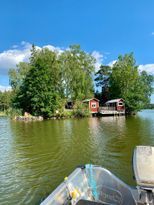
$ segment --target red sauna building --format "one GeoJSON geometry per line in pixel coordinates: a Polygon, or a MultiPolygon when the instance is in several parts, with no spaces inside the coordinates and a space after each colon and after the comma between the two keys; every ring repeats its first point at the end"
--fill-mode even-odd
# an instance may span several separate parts
{"type": "Polygon", "coordinates": [[[92,99],[86,99],[82,102],[85,103],[87,103],[90,111],[92,114],[95,114],[99,112],[99,100],[95,98],[90,98],[92,99]]]}

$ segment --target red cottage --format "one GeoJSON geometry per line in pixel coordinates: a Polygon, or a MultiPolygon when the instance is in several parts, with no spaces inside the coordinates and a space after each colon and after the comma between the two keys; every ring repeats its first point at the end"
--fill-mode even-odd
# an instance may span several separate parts
{"type": "Polygon", "coordinates": [[[99,100],[95,98],[90,98],[92,99],[85,99],[83,102],[83,103],[87,103],[89,107],[90,112],[93,114],[100,112],[99,111],[99,100]]]}
{"type": "Polygon", "coordinates": [[[117,111],[125,111],[125,106],[124,101],[121,97],[120,99],[116,99],[110,100],[105,103],[107,107],[117,111]]]}

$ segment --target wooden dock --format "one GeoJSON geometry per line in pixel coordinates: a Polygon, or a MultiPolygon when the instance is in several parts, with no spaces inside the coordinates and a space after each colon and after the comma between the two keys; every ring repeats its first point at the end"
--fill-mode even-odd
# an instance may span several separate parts
{"type": "Polygon", "coordinates": [[[106,116],[110,115],[114,115],[112,116],[117,115],[125,115],[125,110],[117,110],[113,108],[109,107],[100,107],[99,110],[99,114],[102,115],[106,116]]]}

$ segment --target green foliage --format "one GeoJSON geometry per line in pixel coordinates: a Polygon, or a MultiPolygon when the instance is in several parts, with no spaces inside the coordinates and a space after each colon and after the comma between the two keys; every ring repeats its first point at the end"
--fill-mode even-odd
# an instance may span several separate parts
{"type": "Polygon", "coordinates": [[[125,100],[127,112],[131,112],[138,111],[142,109],[149,103],[150,97],[152,91],[151,86],[152,81],[152,77],[149,75],[144,71],[140,73],[139,74],[138,68],[136,65],[136,63],[132,53],[131,54],[127,54],[123,56],[119,56],[118,61],[114,64],[110,78],[110,86],[111,98],[122,98],[125,100]]]}
{"type": "Polygon", "coordinates": [[[89,117],[90,115],[89,109],[88,109],[87,105],[83,104],[81,101],[77,101],[74,107],[73,112],[73,116],[78,117],[89,117]]]}
{"type": "Polygon", "coordinates": [[[22,116],[22,110],[20,109],[18,109],[10,107],[7,111],[7,115],[11,117],[12,118],[14,118],[16,116],[22,116]]]}
{"type": "Polygon", "coordinates": [[[30,69],[30,65],[29,63],[21,62],[17,65],[17,69],[13,69],[13,68],[9,70],[9,76],[10,84],[12,88],[12,89],[16,91],[20,89],[20,87],[22,84],[26,76],[26,75],[30,69]]]}
{"type": "Polygon", "coordinates": [[[105,103],[109,98],[109,83],[111,72],[111,68],[110,66],[102,65],[100,66],[100,70],[95,74],[96,76],[95,80],[96,84],[97,87],[101,86],[102,92],[101,90],[101,94],[100,95],[97,91],[95,94],[95,97],[99,99],[101,104],[105,103]]]}
{"type": "MultiPolygon", "coordinates": [[[[107,81],[106,88],[107,88],[109,92],[109,96],[107,96],[111,99],[119,98],[123,98],[125,101],[126,107],[126,111],[129,113],[138,111],[142,109],[147,105],[148,105],[150,100],[150,96],[152,92],[152,86],[153,76],[149,75],[144,71],[140,73],[136,64],[134,57],[132,53],[123,56],[119,56],[118,59],[112,68],[108,67],[104,67],[108,70],[106,71],[105,69],[105,75],[103,70],[102,69],[98,72],[99,76],[99,82],[102,87],[104,87],[104,77],[107,72],[107,81]]],[[[106,81],[106,76],[105,79],[106,81]]]]}
{"type": "Polygon", "coordinates": [[[58,64],[57,57],[55,53],[50,51],[47,49],[43,49],[40,51],[34,51],[36,52],[31,55],[36,57],[32,58],[31,57],[30,65],[29,63],[30,68],[26,75],[22,85],[20,86],[20,90],[17,95],[16,101],[20,103],[19,107],[23,108],[23,110],[28,112],[35,116],[39,116],[38,115],[42,116],[46,118],[51,116],[58,107],[59,96],[58,93],[58,64]]]}
{"type": "Polygon", "coordinates": [[[4,117],[7,116],[7,113],[3,111],[0,111],[0,117],[4,117]]]}
{"type": "Polygon", "coordinates": [[[95,76],[96,74],[95,82],[96,80],[96,86],[102,86],[100,87],[105,88],[109,86],[109,80],[111,72],[111,68],[110,66],[102,65],[101,65],[99,70],[100,71],[96,72],[95,76]]]}
{"type": "Polygon", "coordinates": [[[63,100],[70,98],[74,100],[85,98],[91,96],[93,92],[92,73],[94,70],[94,58],[90,55],[81,50],[79,46],[71,46],[68,51],[64,51],[61,55],[46,48],[40,50],[36,50],[35,46],[32,46],[30,61],[29,63],[20,63],[16,70],[11,69],[9,73],[11,87],[12,85],[13,93],[12,104],[14,108],[23,110],[21,112],[28,112],[35,116],[41,115],[45,118],[49,118],[57,113],[63,114],[62,108],[64,107],[63,100]]]}
{"type": "Polygon", "coordinates": [[[66,98],[70,98],[73,100],[77,100],[81,99],[86,98],[93,95],[93,87],[92,74],[94,71],[94,65],[95,61],[93,57],[80,49],[80,47],[81,46],[75,45],[70,47],[68,50],[64,51],[60,57],[61,65],[61,69],[63,74],[62,77],[62,82],[64,89],[64,91],[66,98]]]}
{"type": "Polygon", "coordinates": [[[154,104],[150,104],[148,105],[147,105],[146,109],[154,109],[154,104]]]}
{"type": "Polygon", "coordinates": [[[67,110],[63,108],[63,109],[58,110],[58,112],[54,114],[54,117],[59,118],[70,118],[74,117],[74,115],[73,110],[67,110]]]}
{"type": "Polygon", "coordinates": [[[9,108],[10,107],[11,99],[12,92],[11,91],[7,91],[3,92],[0,91],[0,111],[6,112],[9,108]]]}

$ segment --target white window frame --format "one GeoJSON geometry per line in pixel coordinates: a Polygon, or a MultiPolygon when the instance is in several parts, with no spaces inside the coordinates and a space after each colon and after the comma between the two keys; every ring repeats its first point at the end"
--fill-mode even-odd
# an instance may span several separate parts
{"type": "Polygon", "coordinates": [[[92,102],[91,104],[91,108],[96,108],[97,107],[96,102],[92,102]]]}
{"type": "Polygon", "coordinates": [[[124,106],[123,102],[118,102],[118,106],[124,106]]]}

